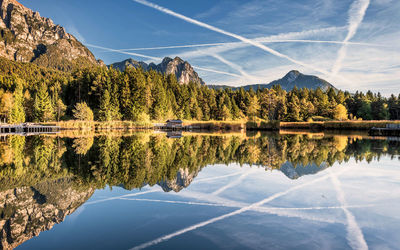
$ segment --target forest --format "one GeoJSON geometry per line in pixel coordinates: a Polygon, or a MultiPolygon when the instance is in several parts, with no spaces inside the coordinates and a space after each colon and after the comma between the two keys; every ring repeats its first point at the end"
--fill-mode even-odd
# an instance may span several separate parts
{"type": "Polygon", "coordinates": [[[44,68],[28,63],[20,63],[0,58],[0,121],[11,123],[32,122],[45,122],[69,120],[98,121],[138,121],[142,122],[161,121],[172,118],[201,121],[263,120],[268,121],[317,121],[340,120],[400,120],[400,95],[383,96],[379,93],[368,92],[364,93],[360,92],[352,93],[330,89],[326,91],[295,88],[288,92],[277,86],[270,89],[259,89],[246,91],[242,88],[235,90],[229,89],[217,90],[193,83],[185,85],[178,84],[175,75],[163,75],[153,70],[146,72],[140,68],[128,68],[123,72],[111,68],[92,66],[77,68],[70,72],[66,72],[44,68]]]}

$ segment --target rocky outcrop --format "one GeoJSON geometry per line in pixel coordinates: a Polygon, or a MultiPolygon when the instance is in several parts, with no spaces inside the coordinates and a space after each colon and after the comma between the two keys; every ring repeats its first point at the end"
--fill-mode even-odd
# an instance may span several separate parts
{"type": "Polygon", "coordinates": [[[176,76],[178,83],[183,84],[187,84],[191,82],[203,85],[205,84],[203,80],[198,76],[197,72],[195,72],[192,66],[187,62],[176,56],[174,59],[167,57],[166,56],[160,64],[155,64],[153,63],[147,64],[144,62],[139,62],[132,59],[128,59],[124,61],[115,63],[110,66],[123,72],[127,67],[132,67],[137,68],[142,67],[146,71],[151,69],[159,72],[166,75],[172,74],[176,76]]]}
{"type": "Polygon", "coordinates": [[[175,191],[173,192],[178,192],[187,187],[190,185],[199,172],[200,170],[190,173],[188,169],[179,169],[175,178],[170,180],[165,180],[158,182],[158,185],[162,187],[162,189],[166,192],[175,191]]]}
{"type": "Polygon", "coordinates": [[[65,29],[59,25],[55,25],[51,19],[39,16],[40,14],[31,10],[14,0],[0,0],[0,56],[4,57],[11,60],[23,62],[32,62],[42,66],[63,69],[65,65],[73,61],[85,61],[89,63],[98,64],[93,54],[73,36],[67,33],[65,29]]]}
{"type": "Polygon", "coordinates": [[[0,239],[2,249],[12,249],[26,241],[38,235],[43,231],[50,230],[54,225],[62,222],[67,215],[71,214],[88,199],[90,198],[94,191],[91,187],[85,190],[78,190],[73,187],[73,182],[69,179],[61,179],[54,181],[49,181],[30,187],[24,187],[12,189],[6,191],[0,192],[0,239]]]}

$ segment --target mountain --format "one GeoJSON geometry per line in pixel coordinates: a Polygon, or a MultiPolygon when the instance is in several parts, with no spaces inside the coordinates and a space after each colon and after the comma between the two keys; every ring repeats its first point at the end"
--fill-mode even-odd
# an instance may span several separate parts
{"type": "Polygon", "coordinates": [[[55,25],[50,18],[41,17],[39,13],[27,8],[15,0],[0,0],[0,56],[11,60],[23,62],[31,62],[41,66],[65,70],[77,64],[100,64],[101,62],[97,61],[92,53],[72,35],[67,33],[65,29],[59,25],[55,25]]]}
{"type": "Polygon", "coordinates": [[[319,165],[315,164],[317,163],[313,163],[306,165],[298,164],[300,165],[295,166],[290,162],[289,161],[281,165],[279,170],[285,174],[288,178],[293,179],[297,179],[303,176],[308,175],[312,175],[324,170],[328,168],[330,166],[326,163],[323,163],[319,165]]]}
{"type": "MultiPolygon", "coordinates": [[[[333,85],[326,81],[316,76],[310,75],[305,75],[296,70],[291,70],[293,71],[288,72],[284,77],[278,80],[273,81],[268,84],[261,84],[247,85],[242,87],[246,90],[250,90],[248,89],[252,88],[255,90],[259,88],[261,89],[266,88],[271,88],[276,85],[280,85],[284,90],[288,91],[292,90],[295,86],[300,89],[302,88],[315,89],[320,88],[325,91],[330,88],[337,89],[333,85]]],[[[209,87],[217,89],[223,88],[227,88],[238,89],[234,87],[213,85],[209,87]]]]}
{"type": "Polygon", "coordinates": [[[204,82],[198,75],[194,70],[192,66],[187,62],[178,57],[173,58],[165,57],[160,64],[157,65],[153,63],[148,64],[144,62],[139,62],[132,59],[128,59],[121,62],[119,62],[109,65],[116,69],[123,71],[128,67],[132,67],[136,68],[141,67],[146,71],[152,69],[159,72],[167,75],[169,74],[173,74],[176,76],[178,83],[183,84],[187,84],[191,82],[197,83],[202,85],[206,84],[204,82]]]}

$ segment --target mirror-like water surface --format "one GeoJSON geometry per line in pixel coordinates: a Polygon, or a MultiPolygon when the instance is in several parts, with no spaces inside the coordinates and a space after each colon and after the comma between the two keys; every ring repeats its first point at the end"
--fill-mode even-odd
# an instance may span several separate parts
{"type": "Polygon", "coordinates": [[[231,134],[227,135],[187,134],[180,138],[169,138],[164,134],[136,133],[129,136],[93,136],[89,135],[52,137],[48,136],[27,137],[9,136],[0,143],[0,237],[2,248],[38,249],[272,249],[397,249],[400,244],[398,233],[400,229],[400,141],[353,135],[295,134],[231,134]]]}

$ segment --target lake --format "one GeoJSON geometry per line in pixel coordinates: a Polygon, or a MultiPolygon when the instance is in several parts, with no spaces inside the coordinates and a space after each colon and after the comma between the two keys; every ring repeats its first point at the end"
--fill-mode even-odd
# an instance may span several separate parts
{"type": "Polygon", "coordinates": [[[37,249],[400,249],[400,140],[393,138],[372,138],[359,133],[343,134],[292,132],[283,133],[173,134],[138,132],[124,135],[111,133],[103,135],[77,134],[44,135],[27,137],[17,136],[3,137],[0,143],[0,236],[2,248],[37,249]]]}

